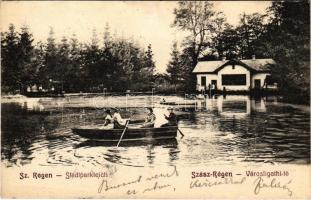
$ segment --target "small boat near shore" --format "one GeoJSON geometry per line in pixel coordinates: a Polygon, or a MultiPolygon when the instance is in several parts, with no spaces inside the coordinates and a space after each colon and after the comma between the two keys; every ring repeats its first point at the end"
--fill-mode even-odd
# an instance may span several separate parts
{"type": "MultiPolygon", "coordinates": [[[[129,126],[126,130],[126,131],[121,141],[126,140],[137,140],[160,139],[171,139],[176,137],[177,135],[177,131],[178,127],[176,126],[159,127],[155,128],[145,128],[131,127],[129,126]]],[[[118,141],[120,138],[122,134],[124,129],[106,129],[98,127],[81,127],[79,128],[73,128],[72,131],[75,134],[88,139],[98,140],[113,141],[118,141]]]]}
{"type": "Polygon", "coordinates": [[[160,104],[163,105],[178,106],[194,105],[197,103],[193,101],[174,102],[173,101],[171,102],[165,102],[161,101],[160,104]]]}
{"type": "Polygon", "coordinates": [[[64,94],[63,93],[51,92],[27,92],[23,93],[24,96],[32,98],[36,98],[51,97],[64,97],[64,94]]]}

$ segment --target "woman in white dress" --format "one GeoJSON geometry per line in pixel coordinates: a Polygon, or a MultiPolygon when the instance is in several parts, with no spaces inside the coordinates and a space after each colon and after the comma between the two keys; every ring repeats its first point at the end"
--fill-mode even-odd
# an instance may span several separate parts
{"type": "Polygon", "coordinates": [[[114,108],[113,120],[114,129],[124,129],[125,127],[125,121],[127,120],[122,119],[121,114],[120,116],[119,110],[118,108],[114,108]]]}

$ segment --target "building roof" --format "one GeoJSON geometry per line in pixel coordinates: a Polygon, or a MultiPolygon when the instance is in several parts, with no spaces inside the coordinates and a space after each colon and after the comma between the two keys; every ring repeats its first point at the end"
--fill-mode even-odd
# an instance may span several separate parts
{"type": "Polygon", "coordinates": [[[225,61],[199,61],[193,71],[193,73],[200,73],[204,72],[211,73],[215,71],[219,68],[224,64],[227,62],[225,61]]]}
{"type": "Polygon", "coordinates": [[[265,71],[269,70],[269,66],[275,64],[276,64],[274,60],[272,59],[250,59],[246,60],[242,60],[240,61],[244,63],[253,69],[257,71],[265,71]]]}
{"type": "Polygon", "coordinates": [[[230,63],[235,62],[238,64],[243,64],[249,68],[257,72],[266,71],[270,70],[269,69],[269,66],[275,64],[275,61],[272,59],[246,59],[244,60],[229,60],[221,61],[223,60],[215,61],[199,61],[195,68],[194,67],[193,73],[215,73],[219,70],[218,69],[230,63]]]}

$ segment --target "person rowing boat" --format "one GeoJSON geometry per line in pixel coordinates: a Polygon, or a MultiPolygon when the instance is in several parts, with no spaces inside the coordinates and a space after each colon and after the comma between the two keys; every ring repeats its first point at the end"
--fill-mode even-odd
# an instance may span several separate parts
{"type": "Polygon", "coordinates": [[[176,126],[177,124],[178,119],[177,118],[176,114],[174,112],[173,108],[171,107],[168,108],[169,114],[169,116],[167,116],[164,114],[165,119],[168,121],[168,122],[162,125],[161,127],[172,126],[176,126]]]}
{"type": "Polygon", "coordinates": [[[114,112],[112,119],[113,119],[113,128],[116,129],[123,129],[125,128],[126,120],[122,119],[121,114],[120,116],[119,109],[117,108],[113,108],[114,112]]]}
{"type": "MultiPolygon", "coordinates": [[[[148,113],[145,119],[144,125],[135,123],[131,126],[128,119],[122,119],[118,108],[113,108],[114,112],[112,118],[112,122],[114,127],[109,129],[100,127],[81,127],[72,129],[73,133],[89,139],[113,141],[118,141],[117,147],[120,143],[120,142],[124,140],[133,140],[156,139],[166,139],[175,138],[178,130],[183,137],[185,135],[178,129],[177,122],[177,117],[174,112],[172,107],[168,109],[170,112],[169,116],[163,115],[169,122],[160,126],[154,125],[156,117],[154,113],[152,108],[148,108],[148,113]]],[[[107,115],[105,119],[105,123],[108,123],[111,119],[111,115],[110,111],[106,111],[107,115]]]]}

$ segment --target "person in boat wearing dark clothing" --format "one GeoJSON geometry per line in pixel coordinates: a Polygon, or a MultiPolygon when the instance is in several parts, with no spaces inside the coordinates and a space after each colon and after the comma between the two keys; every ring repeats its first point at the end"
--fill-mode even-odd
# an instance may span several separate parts
{"type": "Polygon", "coordinates": [[[106,115],[105,119],[104,126],[106,126],[112,123],[113,121],[113,120],[110,110],[108,110],[110,109],[106,110],[106,115]]]}
{"type": "Polygon", "coordinates": [[[162,125],[162,127],[165,126],[176,126],[177,124],[177,120],[178,122],[176,114],[174,112],[173,108],[171,107],[168,108],[169,114],[169,116],[167,116],[164,114],[165,119],[169,121],[167,123],[162,125]]]}
{"type": "Polygon", "coordinates": [[[143,127],[154,127],[154,125],[156,118],[155,114],[153,113],[153,109],[151,108],[147,108],[148,112],[147,117],[146,115],[145,121],[143,125],[143,127]]]}

